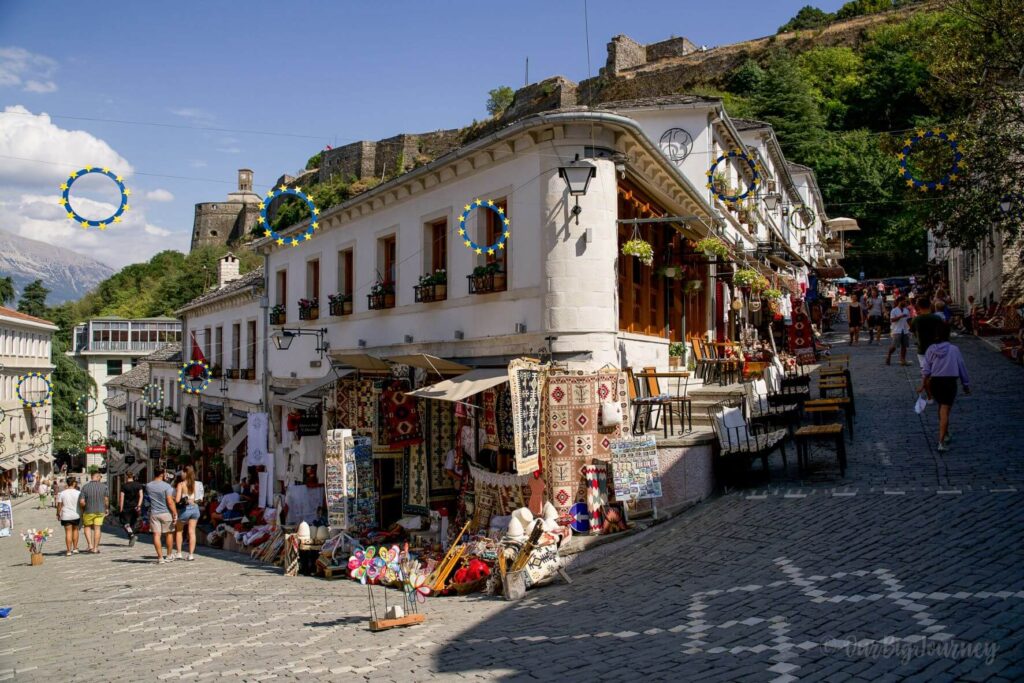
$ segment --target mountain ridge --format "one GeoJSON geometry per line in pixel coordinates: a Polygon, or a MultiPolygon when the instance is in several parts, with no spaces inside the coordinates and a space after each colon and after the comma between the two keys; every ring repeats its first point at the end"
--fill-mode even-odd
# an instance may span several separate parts
{"type": "Polygon", "coordinates": [[[27,284],[39,278],[50,291],[46,305],[55,305],[81,297],[115,272],[113,268],[93,258],[66,248],[20,236],[0,229],[0,276],[11,276],[19,296],[27,284]]]}

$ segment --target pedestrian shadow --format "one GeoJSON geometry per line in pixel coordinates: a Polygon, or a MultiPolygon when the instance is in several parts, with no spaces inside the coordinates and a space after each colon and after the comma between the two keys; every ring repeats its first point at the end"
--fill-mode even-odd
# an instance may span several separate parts
{"type": "Polygon", "coordinates": [[[303,626],[317,628],[324,627],[328,628],[338,626],[353,624],[369,623],[369,618],[365,616],[348,616],[344,617],[340,617],[336,619],[328,621],[312,622],[305,622],[303,626]]]}
{"type": "Polygon", "coordinates": [[[155,556],[151,559],[143,559],[121,558],[115,559],[111,561],[119,563],[144,564],[156,564],[156,560],[155,556]]]}

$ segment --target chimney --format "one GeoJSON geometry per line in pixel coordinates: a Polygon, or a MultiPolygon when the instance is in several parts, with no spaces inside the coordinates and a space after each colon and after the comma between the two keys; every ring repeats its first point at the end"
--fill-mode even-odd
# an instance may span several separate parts
{"type": "Polygon", "coordinates": [[[228,283],[240,278],[240,268],[239,259],[230,252],[218,260],[218,289],[222,288],[228,283]]]}
{"type": "Polygon", "coordinates": [[[253,171],[249,169],[238,169],[238,192],[252,192],[253,171]]]}

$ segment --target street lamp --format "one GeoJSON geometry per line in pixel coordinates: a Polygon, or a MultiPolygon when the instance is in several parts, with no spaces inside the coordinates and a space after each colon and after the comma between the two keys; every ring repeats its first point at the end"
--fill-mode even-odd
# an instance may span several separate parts
{"type": "Polygon", "coordinates": [[[1001,211],[1005,214],[1009,214],[1013,207],[1013,203],[1011,195],[1007,195],[1002,198],[999,205],[1001,211]]]}
{"type": "Polygon", "coordinates": [[[768,211],[772,212],[776,210],[781,200],[781,195],[776,193],[772,193],[765,196],[763,199],[765,206],[768,211]]]}
{"type": "Polygon", "coordinates": [[[579,160],[578,153],[568,166],[559,166],[559,175],[566,184],[569,194],[577,199],[571,211],[577,225],[579,224],[579,215],[582,210],[579,204],[579,197],[586,194],[590,182],[596,175],[596,166],[589,162],[579,160]]]}
{"type": "Polygon", "coordinates": [[[282,328],[272,334],[271,338],[277,350],[283,350],[287,351],[290,347],[295,337],[307,335],[310,336],[316,336],[317,342],[315,349],[319,354],[321,358],[329,348],[329,342],[325,338],[328,332],[327,328],[322,328],[318,330],[311,330],[282,328]]]}

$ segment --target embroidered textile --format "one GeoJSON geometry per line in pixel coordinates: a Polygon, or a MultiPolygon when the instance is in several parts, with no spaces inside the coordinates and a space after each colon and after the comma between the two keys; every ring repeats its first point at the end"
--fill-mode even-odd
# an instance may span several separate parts
{"type": "Polygon", "coordinates": [[[446,401],[426,401],[427,407],[427,431],[430,496],[435,497],[456,494],[452,479],[446,474],[445,463],[447,453],[455,447],[455,415],[454,404],[446,401]]]}
{"type": "Polygon", "coordinates": [[[536,471],[540,465],[541,411],[542,376],[540,365],[521,359],[514,359],[509,366],[510,399],[514,432],[515,468],[518,473],[524,474],[536,471]]]}
{"type": "Polygon", "coordinates": [[[511,394],[509,386],[507,383],[497,387],[497,411],[498,433],[499,446],[503,449],[515,450],[515,426],[513,418],[511,394]]]}
{"type": "Polygon", "coordinates": [[[369,437],[356,437],[353,439],[356,479],[356,495],[351,499],[351,506],[349,516],[350,528],[357,533],[368,531],[377,527],[377,502],[378,496],[375,483],[372,441],[369,437]]]}
{"type": "Polygon", "coordinates": [[[423,440],[422,431],[418,410],[418,399],[405,393],[407,388],[406,383],[401,380],[386,380],[382,388],[381,403],[388,445],[391,449],[421,444],[423,440]]]}
{"type": "Polygon", "coordinates": [[[402,510],[404,514],[416,514],[421,515],[429,513],[429,476],[426,450],[426,446],[422,442],[406,447],[402,468],[404,475],[404,480],[402,490],[402,510]]]}
{"type": "Polygon", "coordinates": [[[574,503],[586,500],[581,468],[595,459],[610,460],[612,440],[622,438],[623,424],[608,428],[599,428],[600,404],[605,401],[617,401],[622,405],[623,415],[628,414],[625,379],[619,371],[612,370],[591,374],[561,375],[549,374],[544,385],[544,452],[547,459],[545,471],[552,501],[560,514],[566,514],[574,503]]]}
{"type": "Polygon", "coordinates": [[[482,395],[482,410],[481,427],[485,432],[487,437],[484,443],[492,443],[496,445],[498,442],[497,419],[497,396],[494,389],[486,389],[482,395]]]}

